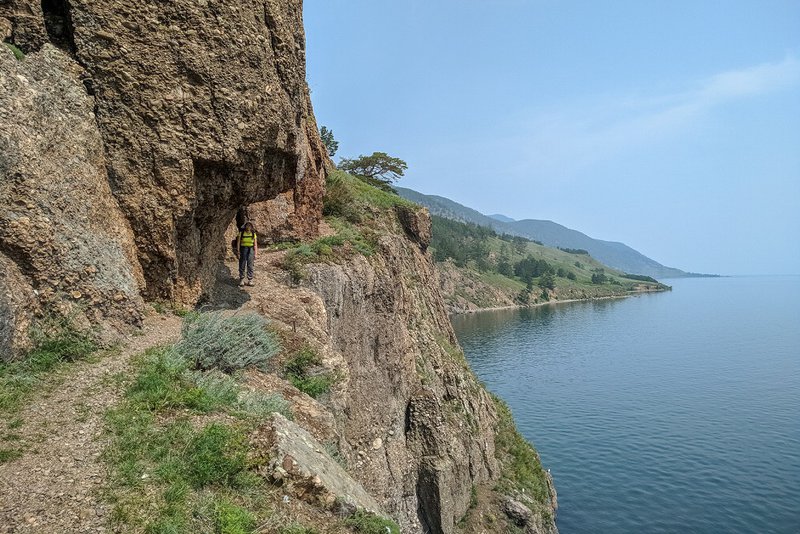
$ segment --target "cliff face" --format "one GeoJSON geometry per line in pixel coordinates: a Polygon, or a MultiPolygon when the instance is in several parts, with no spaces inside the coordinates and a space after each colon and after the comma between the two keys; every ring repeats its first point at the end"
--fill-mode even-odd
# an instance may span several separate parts
{"type": "Polygon", "coordinates": [[[332,348],[341,355],[348,372],[338,400],[346,408],[338,414],[346,453],[363,483],[410,532],[454,532],[456,523],[468,509],[472,486],[499,477],[499,468],[495,456],[492,426],[496,419],[491,400],[467,367],[459,352],[441,299],[435,290],[433,266],[417,245],[406,238],[401,231],[386,233],[379,243],[380,252],[366,260],[360,256],[340,265],[314,265],[307,284],[322,297],[327,313],[327,328],[332,348]]]}
{"type": "Polygon", "coordinates": [[[145,282],[137,258],[133,234],[112,193],[107,179],[103,144],[94,119],[92,99],[78,79],[79,67],[56,48],[47,45],[34,56],[18,62],[5,46],[0,47],[0,263],[4,274],[0,278],[0,324],[5,325],[8,335],[1,336],[0,350],[7,358],[25,345],[32,312],[43,309],[76,316],[85,326],[102,321],[137,323],[142,303],[140,292],[145,282]]]}
{"type": "MultiPolygon", "coordinates": [[[[309,346],[322,355],[325,368],[338,378],[331,395],[320,408],[331,414],[326,424],[312,424],[320,441],[333,442],[350,474],[376,499],[383,511],[397,521],[408,533],[509,532],[516,526],[529,533],[554,533],[555,492],[531,449],[520,440],[516,444],[530,452],[531,470],[541,481],[543,493],[534,500],[525,501],[525,493],[516,484],[508,444],[498,437],[503,427],[516,437],[512,422],[503,422],[502,410],[478,382],[465,361],[454,336],[427,247],[430,234],[430,220],[425,209],[400,204],[390,208],[372,209],[354,229],[373,242],[371,254],[358,253],[348,243],[335,248],[321,260],[306,264],[300,285],[293,284],[285,268],[287,261],[282,252],[272,253],[267,260],[272,266],[258,282],[248,304],[272,320],[296,346],[309,346]],[[509,520],[508,503],[525,513],[509,520]]],[[[304,407],[295,405],[297,418],[304,419],[304,407]]]]}
{"type": "Polygon", "coordinates": [[[301,1],[228,2],[224,1],[133,3],[51,0],[5,0],[0,3],[0,32],[27,56],[17,62],[8,47],[2,46],[0,111],[3,121],[0,212],[0,262],[9,265],[1,286],[14,283],[15,297],[0,300],[0,319],[5,330],[18,333],[30,318],[17,304],[37,292],[50,311],[69,305],[79,310],[91,306],[90,319],[113,318],[136,323],[142,296],[192,303],[199,298],[213,278],[227,228],[238,208],[289,193],[293,233],[303,238],[315,234],[320,216],[326,157],[313,117],[305,78],[305,52],[301,1]]]}

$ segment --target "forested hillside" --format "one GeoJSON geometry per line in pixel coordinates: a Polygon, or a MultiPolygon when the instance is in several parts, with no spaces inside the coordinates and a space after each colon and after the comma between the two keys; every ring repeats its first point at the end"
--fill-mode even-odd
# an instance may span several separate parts
{"type": "Polygon", "coordinates": [[[555,249],[519,236],[500,234],[489,228],[470,223],[464,223],[438,216],[432,216],[432,255],[439,269],[441,285],[452,311],[463,311],[479,308],[514,305],[526,305],[559,300],[594,298],[625,295],[636,292],[664,290],[668,288],[649,276],[625,273],[608,267],[591,257],[584,249],[555,249]]]}

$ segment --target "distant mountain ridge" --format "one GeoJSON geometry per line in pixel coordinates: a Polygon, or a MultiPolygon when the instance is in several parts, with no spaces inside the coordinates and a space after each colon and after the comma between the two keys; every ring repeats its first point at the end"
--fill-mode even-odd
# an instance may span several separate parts
{"type": "Polygon", "coordinates": [[[548,220],[527,219],[518,221],[499,214],[488,216],[444,197],[424,194],[407,188],[394,187],[402,197],[427,207],[432,214],[460,221],[489,227],[498,232],[525,237],[552,247],[582,249],[586,250],[596,259],[609,266],[631,274],[640,274],[658,278],[669,278],[703,276],[714,276],[687,272],[676,268],[665,266],[623,243],[596,239],[578,231],[548,220]]]}

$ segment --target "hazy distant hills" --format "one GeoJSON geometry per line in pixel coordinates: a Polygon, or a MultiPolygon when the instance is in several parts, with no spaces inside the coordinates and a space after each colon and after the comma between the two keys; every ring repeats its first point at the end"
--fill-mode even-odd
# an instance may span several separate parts
{"type": "Polygon", "coordinates": [[[515,220],[511,218],[501,214],[490,214],[489,217],[498,221],[508,223],[515,222],[515,220]]]}
{"type": "Polygon", "coordinates": [[[611,267],[633,274],[641,274],[657,278],[668,278],[698,276],[707,276],[683,271],[679,269],[665,266],[622,243],[602,240],[592,238],[581,232],[563,226],[552,221],[528,219],[517,221],[501,214],[488,216],[444,197],[423,194],[407,188],[395,187],[399,194],[405,198],[427,207],[433,214],[460,221],[472,223],[493,228],[496,232],[517,235],[541,242],[547,246],[587,250],[594,258],[611,267]]]}

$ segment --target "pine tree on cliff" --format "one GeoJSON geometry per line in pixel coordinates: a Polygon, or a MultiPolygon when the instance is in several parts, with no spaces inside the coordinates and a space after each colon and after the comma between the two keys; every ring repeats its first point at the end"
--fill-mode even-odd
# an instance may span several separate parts
{"type": "Polygon", "coordinates": [[[367,156],[362,155],[354,159],[349,159],[343,158],[339,164],[340,169],[368,183],[385,191],[394,192],[390,184],[402,177],[407,169],[407,163],[399,158],[392,157],[383,152],[375,152],[371,155],[367,156]]]}
{"type": "Polygon", "coordinates": [[[333,131],[329,129],[325,126],[320,127],[320,135],[321,139],[327,150],[329,156],[332,158],[334,157],[338,149],[339,143],[335,140],[333,131]]]}

